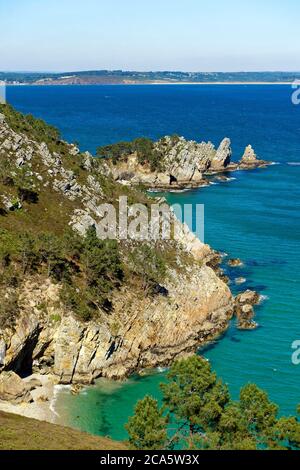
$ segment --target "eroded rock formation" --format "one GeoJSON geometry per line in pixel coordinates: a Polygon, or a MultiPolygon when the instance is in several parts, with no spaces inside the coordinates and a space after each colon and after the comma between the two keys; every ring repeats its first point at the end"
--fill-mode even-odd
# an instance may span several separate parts
{"type": "Polygon", "coordinates": [[[209,175],[242,169],[252,169],[268,165],[268,163],[257,158],[251,146],[247,146],[244,156],[240,162],[231,162],[232,155],[231,142],[229,138],[224,138],[217,149],[214,146],[211,142],[201,142],[189,141],[181,137],[172,137],[166,136],[154,144],[154,150],[157,154],[159,159],[160,165],[158,169],[153,168],[146,162],[141,163],[138,157],[137,153],[121,158],[116,162],[108,158],[103,161],[103,168],[106,174],[111,174],[115,180],[128,185],[135,185],[142,184],[149,188],[167,190],[193,188],[207,185],[208,181],[206,176],[209,175]]]}
{"type": "Polygon", "coordinates": [[[210,267],[205,265],[200,269],[194,268],[186,275],[178,276],[174,274],[174,279],[164,286],[169,295],[159,295],[154,298],[141,298],[125,289],[116,294],[114,301],[114,310],[110,316],[104,315],[96,321],[85,323],[76,320],[70,311],[66,310],[59,300],[59,286],[48,281],[42,285],[30,278],[22,287],[19,294],[23,307],[14,329],[0,330],[5,346],[5,352],[2,358],[2,369],[13,369],[19,372],[25,370],[42,373],[54,373],[60,383],[90,383],[97,377],[102,376],[119,379],[141,369],[167,365],[176,358],[194,353],[198,347],[225,330],[233,313],[233,301],[231,293],[226,284],[221,281],[210,267]],[[46,306],[43,313],[38,306],[42,304],[46,306]]]}
{"type": "Polygon", "coordinates": [[[252,169],[254,168],[268,166],[269,162],[259,159],[251,145],[248,145],[246,148],[241,160],[240,160],[239,164],[239,168],[244,169],[252,169]]]}

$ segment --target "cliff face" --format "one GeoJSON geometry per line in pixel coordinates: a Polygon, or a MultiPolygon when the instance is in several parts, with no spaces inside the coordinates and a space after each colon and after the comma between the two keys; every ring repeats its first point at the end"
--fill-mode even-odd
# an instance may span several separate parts
{"type": "MultiPolygon", "coordinates": [[[[51,259],[44,254],[40,264],[30,273],[24,263],[24,255],[17,245],[11,249],[10,236],[17,233],[50,232],[59,240],[64,229],[69,226],[83,237],[91,225],[97,229],[101,216],[98,209],[101,203],[114,201],[118,195],[124,194],[135,201],[149,203],[149,199],[143,194],[112,181],[105,173],[107,167],[86,153],[81,155],[77,148],[60,140],[53,130],[32,119],[26,120],[4,107],[0,118],[0,160],[1,164],[0,187],[0,235],[5,234],[8,252],[1,252],[0,283],[1,296],[0,313],[0,370],[13,370],[20,374],[35,372],[55,374],[60,383],[89,383],[99,376],[121,378],[144,368],[168,365],[175,358],[194,353],[200,345],[226,329],[233,312],[233,299],[229,288],[207,264],[214,256],[213,251],[188,231],[173,246],[164,241],[159,248],[164,257],[167,276],[148,291],[134,272],[111,292],[109,310],[98,304],[96,316],[86,321],[81,321],[61,294],[64,287],[63,280],[57,278],[62,268],[61,257],[51,278],[51,259]],[[11,274],[11,270],[18,270],[18,280],[11,274]],[[8,323],[6,315],[11,315],[14,319],[8,323]]],[[[206,168],[211,158],[225,164],[229,154],[229,142],[224,142],[217,153],[210,144],[197,144],[198,159],[197,171],[206,168]]],[[[178,144],[181,152],[170,149],[170,169],[180,179],[180,157],[184,158],[191,178],[196,178],[196,172],[189,152],[178,144]]],[[[118,240],[120,254],[124,264],[129,264],[128,256],[136,247],[129,243],[125,246],[118,240]]],[[[67,254],[62,262],[70,265],[77,276],[82,267],[78,258],[69,259],[67,254]]],[[[84,271],[76,290],[79,300],[85,293],[81,284],[87,275],[84,271]]],[[[150,243],[149,250],[155,250],[150,243]]]]}
{"type": "Polygon", "coordinates": [[[146,161],[141,162],[137,152],[125,157],[121,155],[117,162],[107,159],[103,162],[103,166],[107,174],[111,174],[115,180],[128,185],[142,184],[147,187],[165,190],[172,189],[193,188],[208,184],[205,176],[230,171],[235,171],[241,169],[252,169],[268,165],[268,163],[258,159],[251,146],[248,146],[242,159],[237,163],[231,162],[232,152],[230,139],[224,137],[217,150],[211,142],[204,142],[198,143],[194,141],[188,141],[182,137],[171,137],[167,136],[153,144],[153,150],[158,156],[160,164],[159,168],[154,168],[146,161]]]}
{"type": "Polygon", "coordinates": [[[193,268],[191,272],[167,283],[165,287],[168,291],[168,296],[161,295],[153,299],[137,296],[131,291],[124,289],[115,296],[113,313],[108,317],[104,314],[95,321],[84,323],[79,321],[59,303],[58,287],[47,280],[43,285],[35,284],[33,279],[28,280],[20,290],[20,296],[24,305],[14,329],[5,329],[0,332],[5,345],[5,353],[2,361],[5,369],[13,369],[20,373],[25,369],[41,373],[54,373],[60,383],[90,383],[97,377],[101,376],[119,379],[141,369],[168,365],[176,358],[194,353],[198,347],[225,330],[232,315],[233,309],[232,297],[229,288],[219,279],[211,268],[204,266],[200,269],[193,268]],[[42,302],[46,307],[44,313],[38,309],[42,302]]]}

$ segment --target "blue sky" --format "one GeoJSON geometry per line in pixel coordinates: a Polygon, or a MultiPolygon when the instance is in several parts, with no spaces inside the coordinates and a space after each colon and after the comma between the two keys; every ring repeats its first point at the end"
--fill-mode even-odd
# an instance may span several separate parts
{"type": "Polygon", "coordinates": [[[299,36],[300,0],[118,0],[0,0],[0,70],[36,70],[67,71],[89,69],[220,71],[257,70],[300,70],[300,40],[299,36]]]}

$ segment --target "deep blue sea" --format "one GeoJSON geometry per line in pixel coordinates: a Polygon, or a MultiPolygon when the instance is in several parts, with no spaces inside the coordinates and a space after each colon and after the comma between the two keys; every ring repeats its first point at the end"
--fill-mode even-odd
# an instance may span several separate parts
{"type": "MultiPolygon", "coordinates": [[[[231,137],[235,160],[240,158],[246,145],[251,143],[259,157],[279,163],[264,170],[233,173],[235,180],[201,189],[167,196],[171,203],[205,203],[205,241],[217,249],[244,260],[244,267],[229,271],[234,291],[254,288],[266,299],[256,310],[257,331],[243,332],[236,329],[234,321],[226,334],[203,351],[217,372],[229,386],[233,396],[237,397],[241,386],[248,382],[254,382],[265,389],[285,414],[295,413],[295,407],[300,401],[300,367],[292,364],[292,343],[300,338],[300,120],[300,107],[291,103],[292,89],[288,86],[218,85],[158,86],[8,87],[8,100],[20,111],[33,114],[59,127],[65,139],[78,142],[83,150],[95,152],[96,146],[146,135],[155,139],[168,134],[178,134],[190,139],[211,141],[217,145],[224,136],[231,137]],[[234,283],[234,277],[244,277],[248,281],[238,288],[234,283]]],[[[133,378],[122,384],[100,380],[98,385],[75,397],[64,391],[58,395],[56,407],[64,422],[91,432],[119,439],[127,437],[123,427],[136,401],[147,393],[159,397],[158,384],[165,378],[162,373],[133,378]]]]}

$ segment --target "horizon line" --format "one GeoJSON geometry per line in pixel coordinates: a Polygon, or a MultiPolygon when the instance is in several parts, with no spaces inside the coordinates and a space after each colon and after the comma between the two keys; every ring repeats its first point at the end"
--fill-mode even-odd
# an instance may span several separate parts
{"type": "Polygon", "coordinates": [[[200,71],[178,70],[173,70],[163,69],[159,70],[153,69],[148,70],[120,69],[108,69],[102,68],[96,69],[90,68],[92,69],[77,69],[68,71],[63,69],[59,70],[0,70],[0,73],[7,73],[40,74],[42,73],[47,74],[75,73],[90,72],[110,72],[133,73],[177,73],[200,74],[228,74],[255,73],[259,74],[264,73],[281,73],[285,74],[292,73],[300,73],[300,70],[254,70],[224,71],[220,70],[210,71],[200,71]]]}

